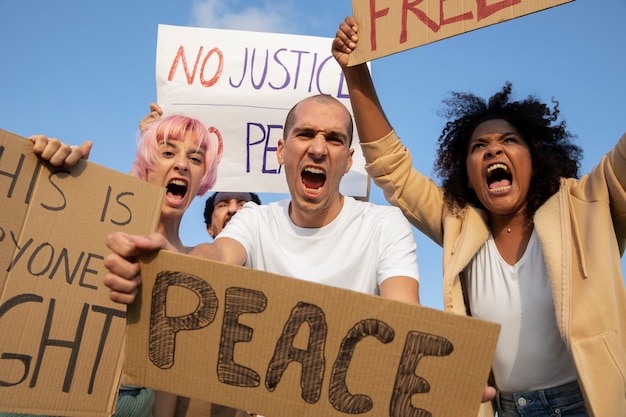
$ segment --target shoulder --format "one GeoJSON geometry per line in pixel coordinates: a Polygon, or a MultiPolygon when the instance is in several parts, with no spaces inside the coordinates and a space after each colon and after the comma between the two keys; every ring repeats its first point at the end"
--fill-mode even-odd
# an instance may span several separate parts
{"type": "Polygon", "coordinates": [[[374,227],[377,226],[383,229],[388,230],[397,231],[403,229],[409,230],[411,228],[410,224],[399,208],[389,205],[383,205],[370,202],[360,201],[350,197],[346,197],[346,209],[350,212],[352,216],[358,216],[363,218],[366,223],[374,227]]]}
{"type": "Polygon", "coordinates": [[[378,204],[367,201],[358,200],[352,197],[346,197],[346,206],[349,210],[353,210],[358,211],[367,215],[376,216],[387,215],[404,217],[400,209],[394,206],[388,205],[378,204]]]}

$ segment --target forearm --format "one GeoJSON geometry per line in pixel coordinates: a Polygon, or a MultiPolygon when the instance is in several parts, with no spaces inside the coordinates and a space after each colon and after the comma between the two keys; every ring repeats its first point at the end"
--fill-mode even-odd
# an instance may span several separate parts
{"type": "Polygon", "coordinates": [[[208,243],[199,244],[190,250],[188,254],[192,256],[199,257],[212,260],[220,261],[224,260],[222,258],[221,252],[214,244],[208,243]]]}
{"type": "Polygon", "coordinates": [[[368,68],[366,64],[361,64],[350,67],[345,67],[343,70],[350,97],[351,105],[354,113],[354,117],[358,132],[360,143],[371,142],[381,138],[388,134],[392,129],[390,124],[385,115],[379,100],[368,68]]]}
{"type": "Polygon", "coordinates": [[[195,246],[189,253],[189,255],[217,261],[233,265],[244,265],[246,262],[247,254],[245,248],[237,241],[231,238],[225,237],[216,238],[213,243],[205,243],[195,246]]]}

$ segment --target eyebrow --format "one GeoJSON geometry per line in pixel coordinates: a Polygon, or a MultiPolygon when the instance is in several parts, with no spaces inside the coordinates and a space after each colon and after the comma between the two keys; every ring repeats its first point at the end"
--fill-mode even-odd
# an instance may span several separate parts
{"type": "MultiPolygon", "coordinates": [[[[348,134],[340,130],[329,130],[325,135],[325,137],[340,138],[344,144],[348,144],[350,139],[348,134]]],[[[311,127],[302,127],[294,126],[292,129],[292,134],[297,136],[297,134],[318,132],[319,130],[311,127]]]]}
{"type": "MultiPolygon", "coordinates": [[[[522,138],[521,134],[518,133],[514,131],[507,131],[500,134],[499,133],[498,139],[502,139],[502,138],[510,136],[514,136],[522,138]]],[[[476,137],[471,137],[469,141],[470,142],[478,141],[483,140],[487,140],[484,136],[484,135],[476,137]]]]}

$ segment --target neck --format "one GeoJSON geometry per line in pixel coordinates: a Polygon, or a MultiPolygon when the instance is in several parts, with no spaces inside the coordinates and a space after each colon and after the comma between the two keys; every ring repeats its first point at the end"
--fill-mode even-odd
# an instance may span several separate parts
{"type": "Polygon", "coordinates": [[[331,223],[339,214],[343,206],[344,200],[343,195],[338,194],[338,197],[334,199],[328,204],[321,208],[314,205],[310,207],[305,204],[297,205],[292,198],[289,208],[289,215],[291,220],[296,226],[304,228],[321,228],[331,223]]]}
{"type": "Polygon", "coordinates": [[[185,252],[185,246],[183,245],[179,235],[179,230],[181,218],[169,218],[162,216],[156,231],[164,236],[177,250],[181,252],[185,252]]]}
{"type": "Polygon", "coordinates": [[[517,231],[532,230],[533,224],[532,219],[526,216],[516,216],[507,218],[503,217],[493,217],[493,215],[490,219],[490,228],[493,235],[498,234],[501,232],[511,233],[513,231],[517,231]]]}

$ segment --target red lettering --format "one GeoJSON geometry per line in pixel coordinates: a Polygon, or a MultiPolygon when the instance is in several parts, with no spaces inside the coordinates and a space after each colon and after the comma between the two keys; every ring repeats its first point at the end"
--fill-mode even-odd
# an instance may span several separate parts
{"type": "Polygon", "coordinates": [[[473,20],[473,15],[471,11],[463,14],[452,17],[446,19],[444,15],[444,5],[443,3],[448,0],[440,0],[440,26],[445,26],[443,25],[459,22],[465,20],[473,20]]]}
{"type": "Polygon", "coordinates": [[[438,24],[429,18],[426,13],[416,7],[424,0],[416,0],[412,2],[408,0],[403,0],[402,5],[402,18],[400,38],[400,44],[404,43],[408,40],[407,19],[407,15],[409,11],[412,13],[430,29],[434,32],[438,32],[439,28],[438,24]]]}
{"type": "Polygon", "coordinates": [[[222,52],[217,48],[212,48],[208,53],[203,61],[200,76],[201,84],[205,87],[210,87],[216,83],[219,79],[221,75],[223,70],[224,60],[222,52]],[[213,54],[217,54],[219,60],[218,67],[215,73],[211,79],[207,80],[204,79],[204,72],[205,66],[208,60],[213,54]]]}
{"type": "Polygon", "coordinates": [[[382,17],[386,16],[389,12],[389,8],[382,9],[377,11],[375,7],[376,0],[370,0],[370,16],[371,26],[370,30],[371,34],[371,51],[375,51],[377,49],[376,38],[376,27],[375,20],[382,17]]]}
{"type": "Polygon", "coordinates": [[[521,0],[503,0],[493,4],[487,4],[487,0],[477,0],[477,21],[480,21],[501,10],[514,5],[521,3],[521,0]]]}
{"type": "Polygon", "coordinates": [[[172,81],[178,65],[178,61],[182,60],[183,65],[188,84],[192,84],[194,79],[200,57],[202,53],[203,47],[200,47],[198,52],[192,73],[190,75],[185,55],[184,54],[184,47],[181,45],[178,50],[171,67],[168,77],[168,81],[172,81]]]}

